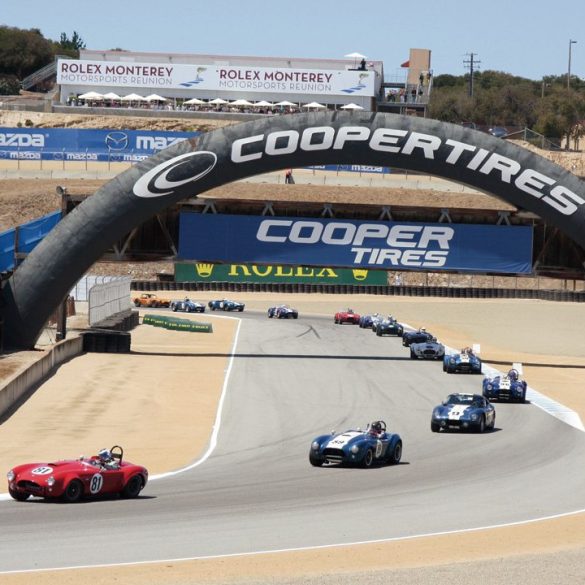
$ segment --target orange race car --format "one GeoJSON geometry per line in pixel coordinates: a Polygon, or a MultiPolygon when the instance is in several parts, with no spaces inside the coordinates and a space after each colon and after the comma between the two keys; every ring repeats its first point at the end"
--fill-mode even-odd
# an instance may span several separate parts
{"type": "Polygon", "coordinates": [[[150,307],[154,308],[161,307],[170,307],[170,299],[159,298],[156,294],[148,293],[143,293],[139,297],[135,297],[133,300],[134,305],[137,307],[150,307]]]}

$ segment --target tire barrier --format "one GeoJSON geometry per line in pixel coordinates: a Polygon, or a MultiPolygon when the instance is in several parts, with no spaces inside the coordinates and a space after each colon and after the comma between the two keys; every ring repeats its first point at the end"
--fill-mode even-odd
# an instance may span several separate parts
{"type": "Polygon", "coordinates": [[[79,334],[83,340],[83,351],[88,352],[111,353],[129,353],[131,346],[131,334],[126,331],[116,331],[110,330],[90,329],[79,334]]]}
{"type": "Polygon", "coordinates": [[[162,315],[146,315],[143,319],[143,324],[164,328],[169,330],[193,332],[206,333],[212,333],[213,331],[212,323],[203,323],[174,317],[170,317],[162,315]]]}
{"type": "MultiPolygon", "coordinates": [[[[455,287],[395,285],[345,285],[290,283],[244,283],[222,282],[177,282],[175,290],[182,290],[198,292],[216,291],[221,292],[260,292],[304,294],[336,294],[343,295],[366,294],[384,296],[405,296],[482,299],[529,299],[562,302],[585,302],[585,291],[548,290],[542,289],[481,288],[475,287],[455,287]]],[[[163,290],[168,283],[152,281],[133,281],[130,289],[139,291],[152,290],[163,290]]]]}

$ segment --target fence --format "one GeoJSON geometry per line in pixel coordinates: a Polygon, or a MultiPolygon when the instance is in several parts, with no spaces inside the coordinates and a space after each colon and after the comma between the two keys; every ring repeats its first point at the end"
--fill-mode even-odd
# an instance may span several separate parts
{"type": "Polygon", "coordinates": [[[128,277],[122,277],[103,283],[92,286],[88,294],[89,305],[88,309],[89,319],[89,325],[92,326],[104,320],[113,315],[130,309],[130,295],[131,279],[128,277]]]}

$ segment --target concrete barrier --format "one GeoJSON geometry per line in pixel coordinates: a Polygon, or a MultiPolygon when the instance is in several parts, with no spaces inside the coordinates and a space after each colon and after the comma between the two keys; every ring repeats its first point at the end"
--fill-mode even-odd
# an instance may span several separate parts
{"type": "Polygon", "coordinates": [[[50,349],[46,351],[40,359],[25,370],[16,374],[0,385],[0,420],[11,413],[32,393],[36,386],[46,378],[62,363],[82,352],[83,344],[81,337],[75,337],[58,343],[50,349]]]}

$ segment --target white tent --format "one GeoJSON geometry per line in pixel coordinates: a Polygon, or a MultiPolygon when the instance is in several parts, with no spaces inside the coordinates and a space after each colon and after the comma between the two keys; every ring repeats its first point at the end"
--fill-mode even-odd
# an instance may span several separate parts
{"type": "Polygon", "coordinates": [[[143,99],[150,101],[167,101],[167,99],[163,97],[156,94],[152,94],[143,99]]]}
{"type": "Polygon", "coordinates": [[[86,93],[79,96],[79,99],[88,100],[99,100],[103,99],[103,95],[99,93],[91,91],[91,92],[86,93]]]}
{"type": "Polygon", "coordinates": [[[239,99],[230,103],[230,105],[239,107],[252,106],[254,105],[250,102],[244,99],[239,99]]]}
{"type": "Polygon", "coordinates": [[[346,58],[359,59],[365,59],[368,57],[357,52],[352,52],[354,53],[346,54],[345,56],[346,58]]]}
{"type": "Polygon", "coordinates": [[[364,108],[363,107],[353,103],[352,103],[341,106],[341,109],[350,110],[364,110],[364,108]]]}
{"type": "Polygon", "coordinates": [[[209,100],[209,104],[219,105],[221,104],[225,104],[229,103],[225,100],[221,98],[216,98],[210,101],[209,100]]]}
{"type": "Polygon", "coordinates": [[[273,105],[278,106],[290,107],[297,106],[297,104],[286,100],[284,101],[279,102],[273,105]]]}
{"type": "Polygon", "coordinates": [[[120,96],[117,94],[113,92],[110,92],[103,95],[103,98],[107,100],[120,100],[120,96]]]}
{"type": "Polygon", "coordinates": [[[146,101],[146,99],[138,94],[132,93],[121,98],[121,101],[146,101]]]}
{"type": "Polygon", "coordinates": [[[201,105],[207,103],[197,98],[192,98],[188,100],[184,102],[183,101],[183,105],[201,105]]]}
{"type": "Polygon", "coordinates": [[[316,108],[314,109],[326,108],[326,106],[317,102],[310,102],[312,103],[305,104],[301,107],[306,108],[316,108]]]}
{"type": "Polygon", "coordinates": [[[264,100],[257,102],[253,105],[256,107],[272,107],[273,105],[273,104],[265,100],[264,100]]]}

